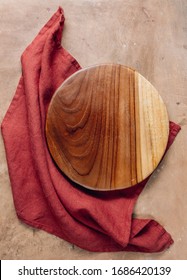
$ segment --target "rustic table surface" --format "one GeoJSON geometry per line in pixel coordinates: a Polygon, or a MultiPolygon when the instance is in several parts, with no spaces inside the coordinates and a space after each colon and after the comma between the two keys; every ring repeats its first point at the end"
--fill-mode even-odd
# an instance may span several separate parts
{"type": "Polygon", "coordinates": [[[37,230],[24,225],[17,219],[13,203],[4,148],[2,137],[0,135],[0,195],[1,199],[0,208],[0,259],[7,259],[187,259],[187,215],[187,171],[187,90],[187,2],[183,0],[173,0],[169,1],[157,0],[97,0],[93,1],[89,0],[56,0],[52,1],[30,0],[0,0],[0,118],[1,122],[14,94],[21,73],[20,62],[20,55],[41,28],[60,5],[64,8],[66,20],[62,45],[77,58],[82,67],[100,63],[119,63],[136,69],[156,87],[167,107],[170,120],[180,124],[182,128],[174,143],[146,186],[135,207],[135,213],[137,217],[153,217],[165,227],[171,234],[175,242],[167,251],[157,254],[148,254],[127,252],[111,253],[93,253],[85,251],[43,231],[37,230]]]}

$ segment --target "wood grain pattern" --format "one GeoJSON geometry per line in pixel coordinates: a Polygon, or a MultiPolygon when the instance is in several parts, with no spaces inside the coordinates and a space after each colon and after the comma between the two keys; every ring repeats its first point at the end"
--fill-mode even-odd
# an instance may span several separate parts
{"type": "Polygon", "coordinates": [[[50,104],[48,111],[46,123],[46,135],[48,146],[52,156],[59,167],[69,178],[85,187],[98,190],[110,190],[126,188],[134,185],[143,180],[154,171],[162,157],[167,144],[169,129],[169,122],[165,106],[161,98],[155,88],[142,76],[134,70],[121,65],[109,64],[96,66],[81,70],[76,73],[66,80],[54,95],[50,104]]]}

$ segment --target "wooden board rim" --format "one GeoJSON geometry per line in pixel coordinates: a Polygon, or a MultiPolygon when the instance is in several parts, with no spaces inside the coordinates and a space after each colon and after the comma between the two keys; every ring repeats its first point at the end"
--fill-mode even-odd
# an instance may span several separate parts
{"type": "MultiPolygon", "coordinates": [[[[168,137],[169,135],[169,121],[167,109],[160,95],[156,89],[149,81],[144,78],[145,77],[138,72],[138,71],[131,67],[126,66],[121,64],[109,63],[101,63],[103,64],[98,64],[92,65],[88,67],[81,69],[74,73],[63,82],[58,88],[55,92],[51,100],[48,108],[47,115],[48,117],[48,113],[52,105],[54,99],[57,93],[63,88],[64,84],[65,84],[75,76],[80,73],[90,69],[102,66],[119,66],[128,69],[132,71],[136,74],[136,73],[145,79],[151,85],[158,94],[162,101],[166,111],[168,120],[167,133],[168,137]]],[[[125,186],[118,187],[117,189],[102,189],[90,187],[91,186],[81,183],[74,178],[71,177],[68,173],[61,169],[57,163],[56,162],[57,165],[64,174],[71,180],[79,185],[88,189],[94,190],[97,191],[108,191],[119,190],[132,187],[138,183],[134,184],[133,184],[127,187],[128,186],[123,187],[125,186]]],[[[50,153],[54,160],[55,162],[55,160],[51,152],[48,141],[47,132],[47,116],[46,119],[46,127],[45,125],[46,139],[47,143],[50,153]]],[[[151,171],[142,181],[149,177],[159,165],[161,160],[162,160],[162,157],[161,157],[156,166],[154,170],[151,171]]],[[[167,146],[167,142],[166,141],[165,147],[163,151],[163,156],[164,154],[167,146]]]]}

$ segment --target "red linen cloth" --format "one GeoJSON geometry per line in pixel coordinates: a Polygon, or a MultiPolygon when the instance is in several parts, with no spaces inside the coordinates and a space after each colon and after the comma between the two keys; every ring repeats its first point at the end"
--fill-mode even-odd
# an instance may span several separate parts
{"type": "MultiPolygon", "coordinates": [[[[5,116],[1,126],[6,152],[7,160],[15,207],[19,219],[31,226],[42,229],[68,241],[82,248],[93,251],[119,251],[126,250],[146,252],[157,252],[168,248],[173,241],[171,237],[160,224],[150,219],[133,219],[132,214],[136,200],[143,189],[148,179],[140,184],[126,190],[107,192],[98,192],[85,189],[65,178],[55,165],[50,155],[46,144],[45,133],[45,122],[47,109],[52,96],[59,85],[69,76],[80,68],[78,63],[61,45],[61,37],[64,24],[64,16],[63,11],[60,7],[53,16],[23,53],[21,58],[22,68],[22,74],[13,100],[5,116]]],[[[180,128],[177,124],[170,122],[169,148],[180,128]]]]}

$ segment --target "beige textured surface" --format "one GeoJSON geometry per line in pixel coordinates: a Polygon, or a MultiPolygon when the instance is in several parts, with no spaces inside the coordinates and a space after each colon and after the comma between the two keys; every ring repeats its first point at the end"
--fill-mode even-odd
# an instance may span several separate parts
{"type": "Polygon", "coordinates": [[[12,98],[21,72],[19,58],[24,49],[59,6],[63,7],[65,11],[66,21],[63,39],[63,46],[73,54],[83,67],[98,63],[112,62],[124,64],[137,69],[142,74],[156,87],[166,104],[170,119],[182,125],[182,130],[161,164],[150,180],[139,199],[135,209],[136,217],[153,217],[165,227],[171,234],[175,242],[167,251],[157,254],[149,254],[125,252],[115,253],[91,253],[78,248],[56,237],[39,230],[33,229],[19,222],[16,216],[13,203],[2,137],[0,135],[0,259],[7,259],[187,259],[187,171],[187,80],[187,2],[183,0],[115,0],[78,0],[45,1],[37,0],[0,0],[0,123],[8,107],[12,98]]]}

